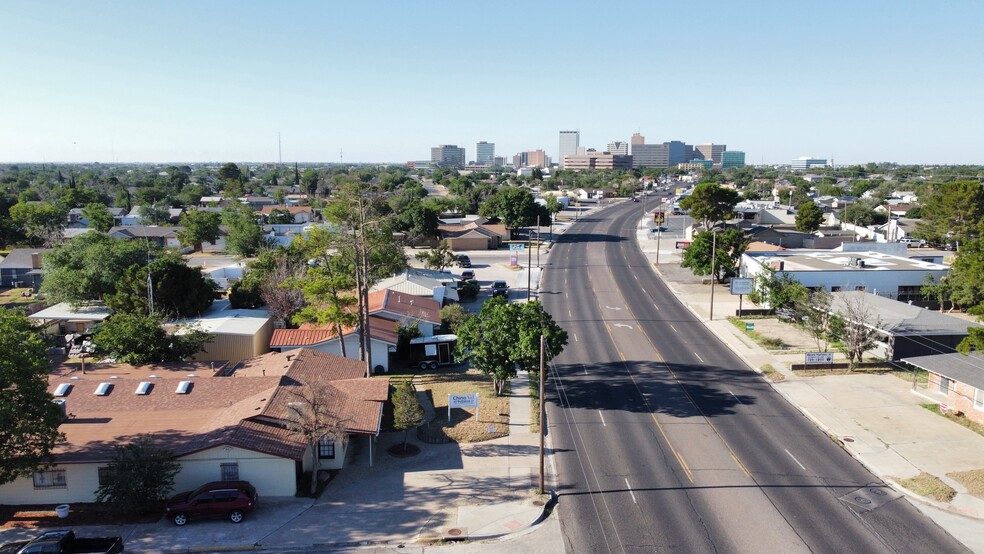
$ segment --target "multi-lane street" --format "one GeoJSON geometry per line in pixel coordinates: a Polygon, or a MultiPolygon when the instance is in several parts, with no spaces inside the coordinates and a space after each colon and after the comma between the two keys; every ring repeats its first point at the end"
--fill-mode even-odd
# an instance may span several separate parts
{"type": "Polygon", "coordinates": [[[543,304],[569,334],[569,346],[553,362],[547,396],[547,420],[557,472],[561,525],[568,552],[929,552],[963,552],[965,548],[847,454],[711,334],[658,278],[634,241],[640,214],[639,203],[625,203],[593,213],[573,226],[554,247],[540,287],[543,304]]]}

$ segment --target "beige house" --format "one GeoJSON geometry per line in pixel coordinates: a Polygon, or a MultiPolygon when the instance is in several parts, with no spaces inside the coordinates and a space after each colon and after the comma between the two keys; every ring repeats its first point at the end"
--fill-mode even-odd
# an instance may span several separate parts
{"type": "Polygon", "coordinates": [[[84,375],[73,367],[65,367],[49,375],[49,389],[66,414],[60,429],[67,441],[56,450],[52,467],[0,486],[0,504],[55,504],[93,501],[100,479],[104,479],[114,447],[146,434],[158,445],[171,449],[181,466],[174,490],[189,490],[208,481],[238,479],[250,480],[262,496],[294,496],[304,471],[342,468],[349,442],[356,436],[368,436],[370,450],[380,427],[383,407],[388,395],[387,379],[366,379],[360,362],[305,349],[286,353],[272,353],[246,361],[235,368],[189,363],[162,366],[136,367],[123,365],[91,366],[84,375]],[[291,412],[314,383],[322,387],[325,403],[343,431],[340,437],[323,436],[315,452],[304,437],[290,429],[291,412]]]}
{"type": "Polygon", "coordinates": [[[438,230],[442,239],[446,240],[452,251],[479,250],[494,250],[499,248],[505,240],[509,240],[511,234],[504,224],[490,224],[487,219],[480,217],[476,219],[467,219],[447,221],[438,226],[438,230]]]}

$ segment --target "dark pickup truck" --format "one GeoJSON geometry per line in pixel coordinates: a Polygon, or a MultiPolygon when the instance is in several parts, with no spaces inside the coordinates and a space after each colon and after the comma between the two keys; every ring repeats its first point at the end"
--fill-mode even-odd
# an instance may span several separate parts
{"type": "Polygon", "coordinates": [[[46,532],[30,541],[13,542],[0,546],[0,554],[115,554],[124,552],[122,537],[88,538],[77,538],[73,530],[55,530],[46,532]]]}

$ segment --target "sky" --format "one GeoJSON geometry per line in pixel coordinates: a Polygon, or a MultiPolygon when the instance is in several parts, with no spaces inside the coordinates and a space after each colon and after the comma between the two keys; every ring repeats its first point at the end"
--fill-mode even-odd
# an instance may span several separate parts
{"type": "Polygon", "coordinates": [[[558,130],[579,129],[582,146],[602,149],[639,131],[650,144],[679,139],[691,145],[712,142],[745,152],[747,164],[777,164],[802,156],[829,158],[835,163],[984,164],[984,2],[968,0],[681,2],[627,0],[622,2],[436,1],[108,1],[0,0],[0,163],[33,162],[400,162],[429,159],[431,146],[456,143],[474,161],[477,141],[494,142],[497,156],[542,148],[557,161],[558,130]]]}

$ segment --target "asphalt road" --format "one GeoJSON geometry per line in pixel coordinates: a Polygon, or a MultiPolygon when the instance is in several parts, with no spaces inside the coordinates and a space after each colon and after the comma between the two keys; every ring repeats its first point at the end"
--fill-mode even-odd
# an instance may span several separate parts
{"type": "Polygon", "coordinates": [[[965,548],[842,450],[712,335],[657,277],[633,239],[642,210],[640,203],[622,203],[588,216],[565,233],[551,253],[540,288],[543,304],[570,335],[568,347],[553,361],[547,396],[547,421],[558,473],[559,513],[567,552],[966,552],[965,548]]]}

